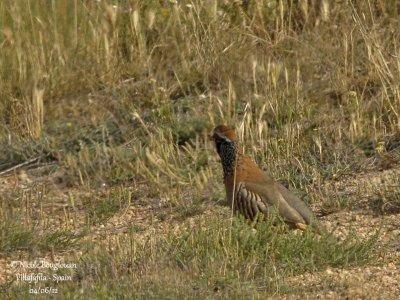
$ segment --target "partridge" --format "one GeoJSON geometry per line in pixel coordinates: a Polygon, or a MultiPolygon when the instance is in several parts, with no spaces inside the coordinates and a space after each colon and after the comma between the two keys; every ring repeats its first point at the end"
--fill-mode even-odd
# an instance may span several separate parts
{"type": "Polygon", "coordinates": [[[308,208],[306,204],[295,195],[260,169],[248,156],[245,156],[239,148],[235,132],[233,129],[225,125],[219,125],[211,132],[210,137],[214,142],[221,161],[228,204],[237,212],[243,215],[246,219],[255,220],[259,214],[267,216],[274,211],[287,223],[292,227],[304,230],[311,224],[313,228],[319,231],[316,225],[312,211],[308,208]]]}

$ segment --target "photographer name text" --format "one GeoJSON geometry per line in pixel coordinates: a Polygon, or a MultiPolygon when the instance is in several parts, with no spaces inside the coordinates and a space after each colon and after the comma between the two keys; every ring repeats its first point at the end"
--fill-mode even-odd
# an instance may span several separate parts
{"type": "Polygon", "coordinates": [[[73,275],[52,273],[51,271],[55,272],[64,269],[77,269],[77,264],[68,262],[52,262],[41,259],[31,261],[11,261],[10,266],[17,271],[15,274],[17,282],[24,282],[29,284],[29,294],[58,294],[59,290],[58,288],[50,285],[56,285],[63,282],[72,281],[73,275]]]}

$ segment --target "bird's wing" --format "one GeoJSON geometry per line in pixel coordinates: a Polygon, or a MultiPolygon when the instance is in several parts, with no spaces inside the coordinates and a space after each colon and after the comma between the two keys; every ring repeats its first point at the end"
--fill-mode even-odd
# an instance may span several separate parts
{"type": "Polygon", "coordinates": [[[300,213],[286,201],[284,197],[280,192],[276,185],[272,184],[249,183],[239,182],[235,190],[235,207],[244,214],[245,218],[254,219],[258,212],[266,214],[275,209],[285,221],[293,224],[297,227],[303,229],[307,223],[300,213]]]}

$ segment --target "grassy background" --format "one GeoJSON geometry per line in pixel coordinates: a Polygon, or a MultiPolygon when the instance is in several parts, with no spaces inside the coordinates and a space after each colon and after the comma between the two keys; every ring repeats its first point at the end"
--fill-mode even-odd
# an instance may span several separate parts
{"type": "MultiPolygon", "coordinates": [[[[259,230],[255,238],[239,220],[227,236],[225,230],[231,226],[216,216],[210,216],[207,228],[195,227],[191,233],[168,234],[154,241],[134,242],[121,238],[115,249],[102,254],[102,245],[84,238],[93,227],[100,226],[135,202],[157,201],[163,204],[157,216],[161,221],[174,211],[180,221],[202,213],[204,202],[216,203],[224,196],[218,159],[206,135],[217,123],[234,124],[246,150],[261,166],[312,204],[320,204],[325,214],[356,206],[352,200],[332,196],[319,187],[327,181],[340,180],[348,175],[393,168],[399,163],[400,129],[400,23],[397,1],[249,1],[245,6],[238,1],[49,1],[2,0],[0,7],[0,171],[34,158],[36,167],[51,163],[47,173],[65,183],[63,209],[50,211],[58,220],[53,222],[45,208],[55,202],[59,193],[44,184],[32,184],[29,189],[12,189],[0,194],[0,251],[7,257],[24,253],[30,257],[52,253],[84,252],[83,261],[88,261],[79,278],[62,289],[63,293],[79,298],[78,284],[89,295],[141,295],[145,297],[210,296],[222,289],[238,297],[255,293],[285,293],[294,288],[286,285],[283,277],[328,267],[364,264],[372,251],[371,240],[358,240],[352,235],[338,247],[331,245],[330,239],[289,233],[280,240],[279,230],[266,227],[259,230]],[[148,258],[142,252],[149,247],[154,250],[148,258]]],[[[371,190],[375,212],[391,213],[400,211],[399,187],[384,186],[371,190]]],[[[25,287],[12,287],[10,295],[26,293],[25,287]]],[[[142,229],[134,227],[129,234],[138,234],[142,229]]]]}

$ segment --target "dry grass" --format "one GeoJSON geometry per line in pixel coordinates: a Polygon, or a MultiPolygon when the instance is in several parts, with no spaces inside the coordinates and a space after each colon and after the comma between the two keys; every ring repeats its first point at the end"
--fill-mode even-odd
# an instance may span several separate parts
{"type": "MultiPolygon", "coordinates": [[[[3,0],[0,7],[0,124],[0,171],[33,158],[39,158],[29,167],[46,170],[39,174],[14,173],[0,191],[0,258],[49,256],[66,259],[82,259],[77,253],[84,253],[80,278],[61,286],[60,293],[66,297],[102,296],[107,297],[203,297],[283,295],[297,290],[285,281],[285,277],[336,267],[341,268],[367,264],[374,255],[371,239],[358,240],[352,235],[339,247],[332,246],[326,238],[318,239],[308,234],[286,233],[282,239],[278,229],[265,228],[255,235],[242,239],[242,234],[251,234],[240,222],[226,235],[228,213],[219,218],[205,214],[224,197],[218,160],[206,134],[218,123],[235,124],[246,151],[265,169],[325,215],[363,208],[362,201],[374,216],[398,214],[400,205],[398,183],[395,178],[358,189],[357,195],[321,188],[333,182],[345,182],[349,177],[396,168],[400,158],[400,95],[399,10],[396,1],[282,1],[222,1],[44,1],[3,0]],[[108,236],[102,241],[93,238],[101,228],[116,218],[130,221],[129,229],[136,239],[157,221],[182,223],[202,215],[206,224],[196,226],[188,233],[166,229],[149,241],[133,242],[125,236],[118,239],[118,247],[113,251],[108,236]],[[140,219],[129,219],[125,214],[150,206],[140,219]],[[111,250],[104,254],[104,242],[111,250]],[[143,255],[150,248],[149,259],[143,255]]],[[[6,280],[2,286],[11,298],[27,293],[25,286],[15,285],[6,280]]]]}

